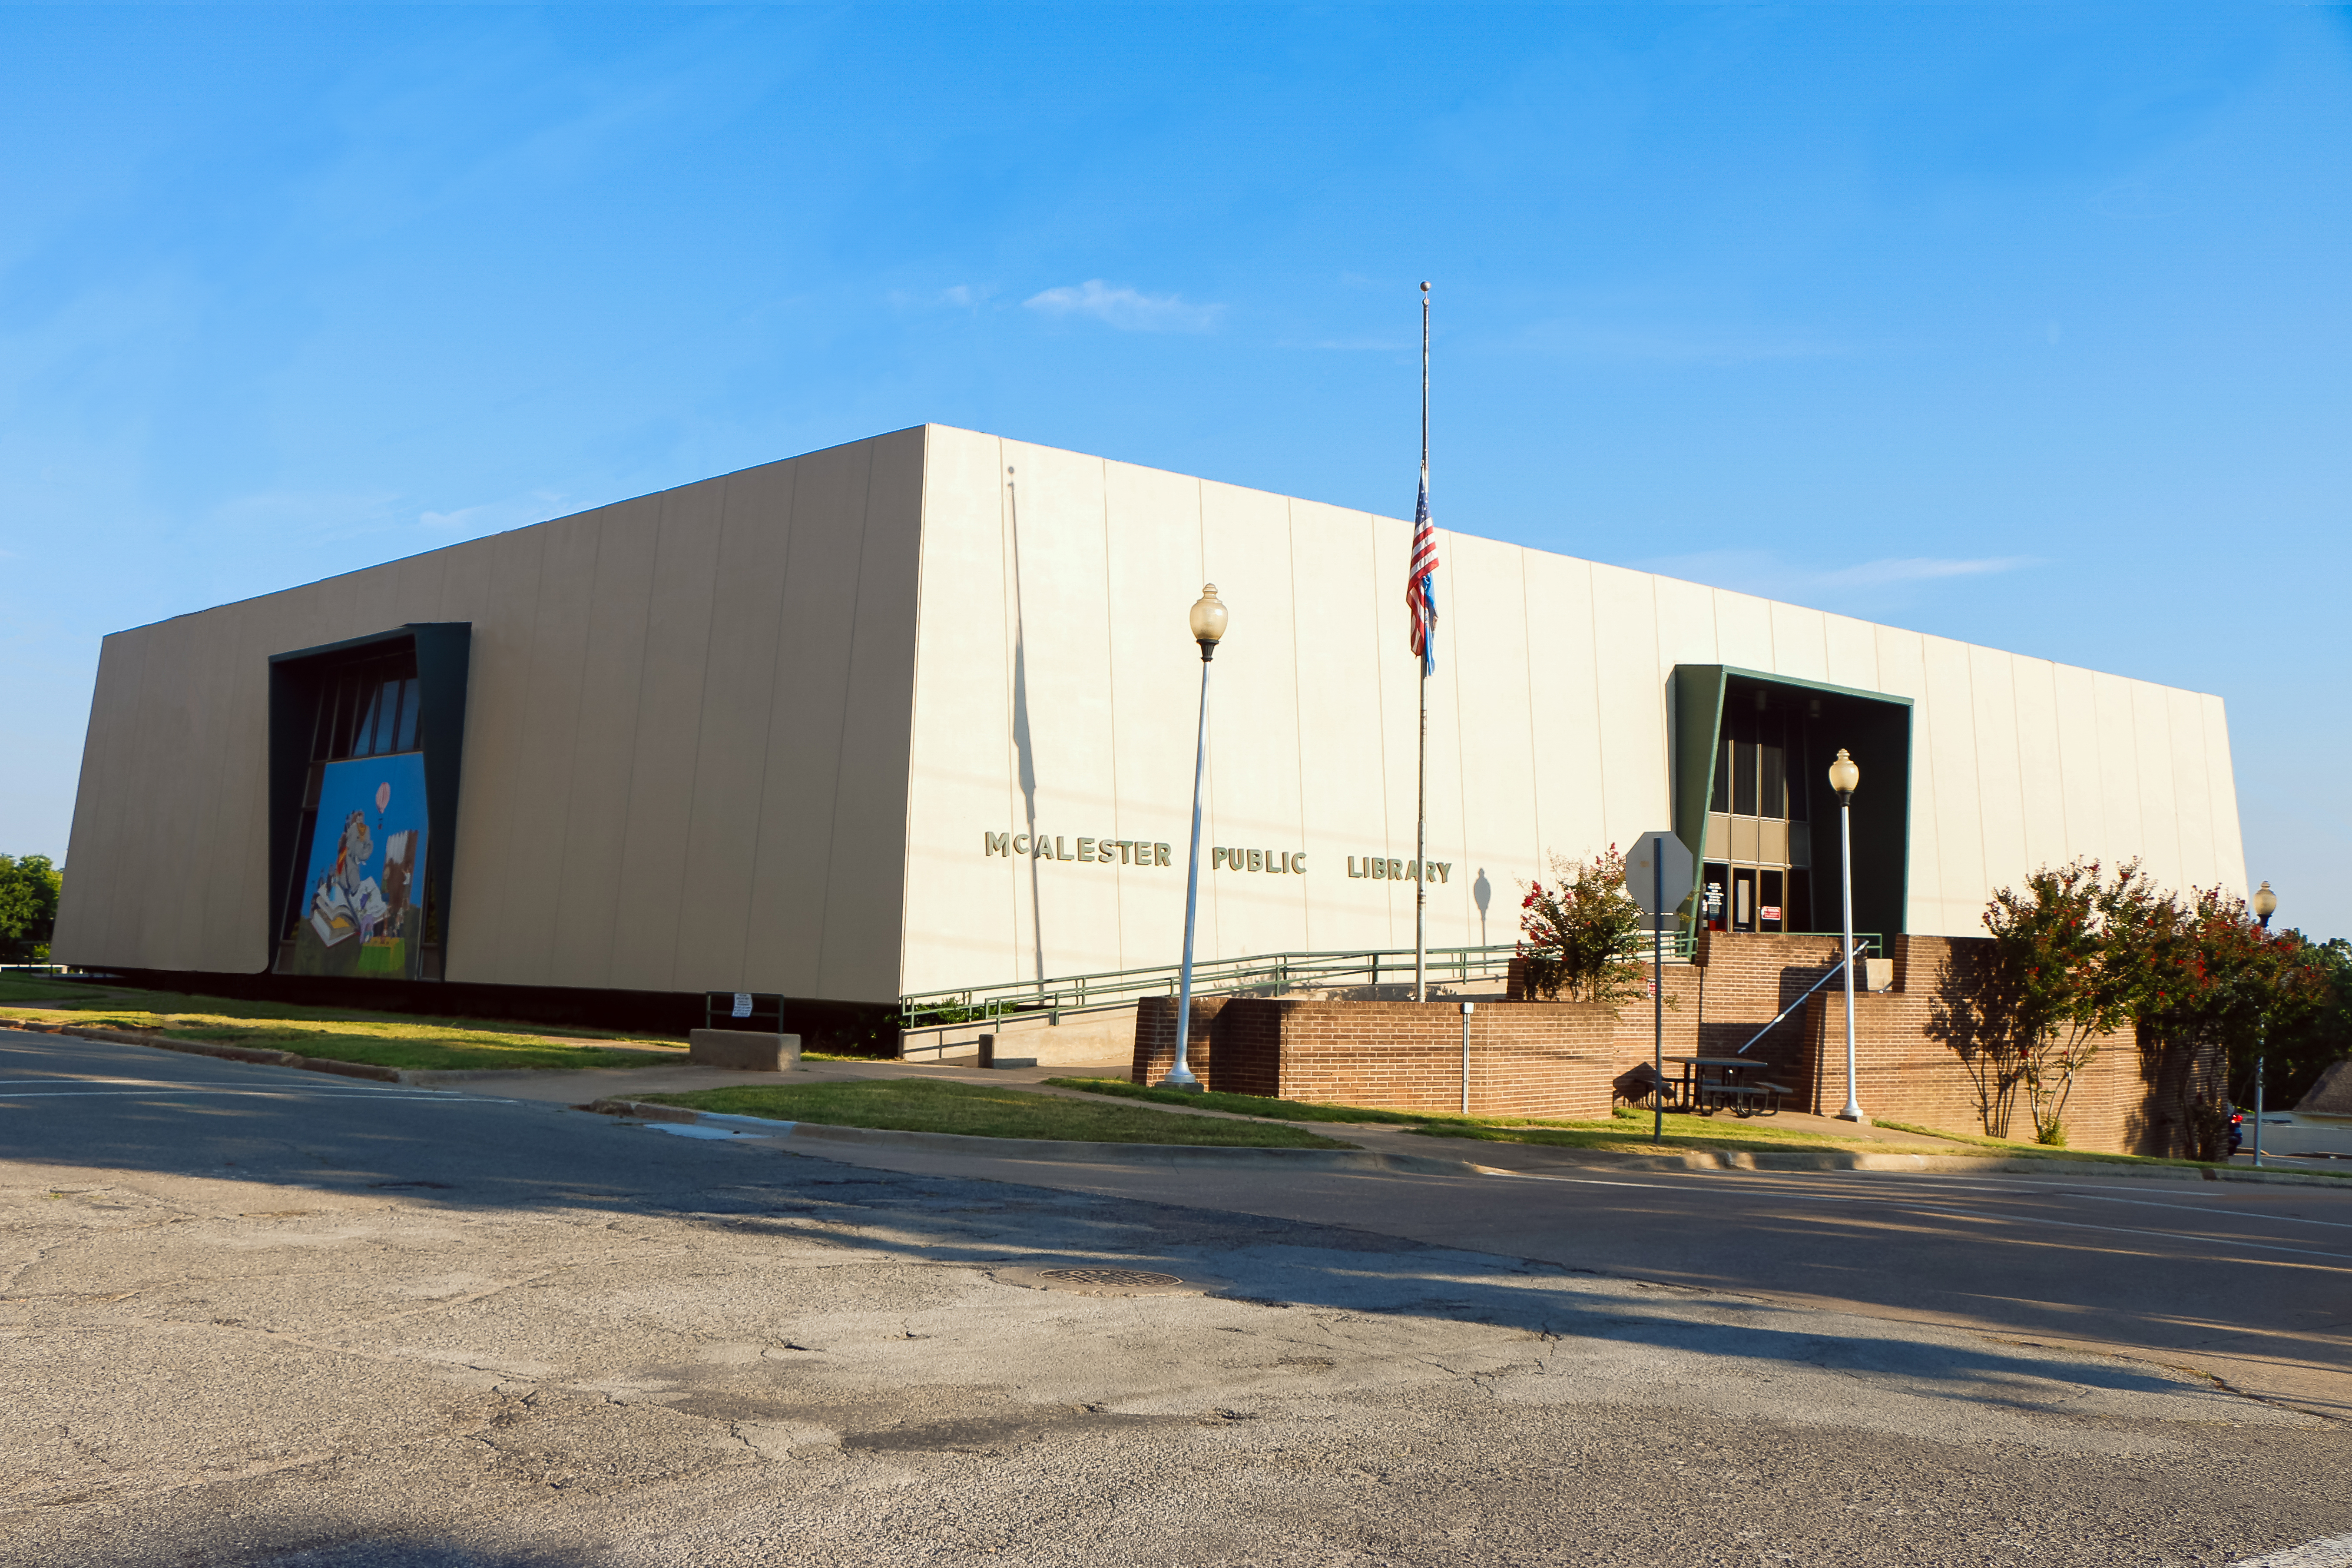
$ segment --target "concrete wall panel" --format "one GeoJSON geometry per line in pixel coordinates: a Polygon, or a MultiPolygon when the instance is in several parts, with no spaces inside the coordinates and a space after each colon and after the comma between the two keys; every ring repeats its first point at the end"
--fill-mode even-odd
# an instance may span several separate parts
{"type": "Polygon", "coordinates": [[[2128,682],[2136,744],[2135,763],[2144,834],[2137,849],[2147,872],[2162,886],[2185,889],[2187,879],[2170,732],[2170,714],[2164,689],[2136,680],[2128,682]]]}
{"type": "Polygon", "coordinates": [[[1461,823],[1460,837],[1432,853],[1454,865],[1448,881],[1431,887],[1432,900],[1444,900],[1449,924],[1469,943],[1496,939],[1479,936],[1478,873],[1488,869],[1486,932],[1494,931],[1494,916],[1503,914],[1507,938],[1511,932],[1515,898],[1494,909],[1493,877],[1500,872],[1507,888],[1543,867],[1536,734],[1538,695],[1530,678],[1533,639],[1524,614],[1530,552],[1457,535],[1454,542],[1465,601],[1487,606],[1485,613],[1457,618],[1452,655],[1444,665],[1457,721],[1450,733],[1457,763],[1435,824],[1461,823]]]}
{"type": "Polygon", "coordinates": [[[1116,837],[1140,842],[1146,854],[1138,864],[1131,847],[1107,875],[1117,882],[1120,965],[1154,963],[1181,943],[1184,852],[1191,806],[1200,659],[1189,634],[1189,613],[1203,584],[1213,580],[1235,616],[1233,647],[1213,662],[1220,698],[1233,689],[1235,670],[1260,657],[1294,615],[1295,578],[1286,517],[1263,520],[1278,531],[1261,545],[1280,565],[1259,579],[1229,580],[1217,573],[1233,556],[1207,547],[1206,488],[1197,479],[1121,464],[1106,464],[1104,472],[1109,692],[1116,837]],[[1270,620],[1266,594],[1278,585],[1285,597],[1270,620]],[[1155,846],[1170,845],[1171,865],[1158,867],[1155,846]]]}
{"type": "MultiPolygon", "coordinates": [[[[1216,583],[1233,617],[1213,678],[1210,811],[1204,827],[1203,898],[1213,900],[1219,940],[1231,951],[1252,952],[1299,951],[1307,945],[1306,881],[1296,875],[1216,867],[1215,847],[1279,855],[1306,849],[1297,734],[1301,726],[1295,595],[1317,585],[1294,584],[1288,502],[1282,497],[1204,481],[1199,496],[1204,577],[1216,583]]],[[[1184,622],[1174,618],[1179,649],[1184,622]]]]}
{"type": "Polygon", "coordinates": [[[564,812],[564,844],[550,918],[555,935],[546,973],[550,984],[574,987],[604,984],[625,890],[619,875],[626,836],[662,499],[654,495],[616,504],[588,515],[596,531],[597,548],[581,682],[580,708],[564,812]]]}
{"type": "Polygon", "coordinates": [[[721,499],[714,605],[693,768],[693,797],[685,858],[684,899],[673,938],[673,988],[701,991],[752,989],[747,970],[748,924],[761,815],[761,794],[772,737],[775,682],[796,468],[783,462],[729,476],[721,499]]]}
{"type": "Polygon", "coordinates": [[[759,980],[756,989],[804,997],[828,994],[821,990],[826,916],[824,894],[833,871],[832,831],[843,783],[840,751],[848,723],[849,689],[873,456],[867,442],[794,458],[796,469],[773,696],[747,938],[747,972],[759,980]]]}
{"type": "Polygon", "coordinates": [[[2020,739],[2017,689],[2018,668],[2031,663],[1997,651],[1969,645],[1967,652],[1983,850],[1986,866],[2030,865],[2028,819],[2037,805],[2052,812],[2059,805],[2053,790],[2046,803],[2028,800],[2034,782],[2027,773],[2020,739]]]}
{"type": "Polygon", "coordinates": [[[463,795],[457,836],[453,917],[467,933],[450,952],[446,975],[454,981],[516,973],[517,927],[537,921],[541,912],[517,852],[518,833],[531,807],[520,797],[519,781],[529,769],[526,749],[543,552],[554,529],[544,527],[505,531],[469,548],[487,557],[487,593],[459,618],[473,621],[463,795]]]}
{"type": "MultiPolygon", "coordinates": [[[[1927,686],[1925,638],[1921,635],[1881,626],[1874,637],[1880,691],[1912,698],[1908,861],[1906,896],[1906,926],[1911,931],[1950,930],[1949,921],[1962,917],[1947,902],[1942,845],[1948,832],[1977,833],[1974,821],[1948,822],[1937,790],[1939,750],[1926,714],[1927,686]]],[[[1958,894],[1960,903],[1973,899],[1975,890],[1964,886],[1958,894]]],[[[1838,741],[1829,736],[1823,743],[1833,758],[1838,741]]],[[[1874,796],[1864,809],[1889,809],[1874,796]]],[[[1872,778],[1865,758],[1857,758],[1864,766],[1864,789],[1872,778]]],[[[1968,911],[1969,928],[1973,929],[1979,908],[1968,911]]]]}
{"type": "Polygon", "coordinates": [[[865,442],[868,469],[838,765],[835,808],[828,824],[831,850],[823,893],[824,926],[817,994],[869,999],[891,999],[903,989],[902,937],[907,892],[909,748],[915,673],[925,434],[919,427],[865,442]]]}
{"type": "Polygon", "coordinates": [[[2074,667],[2052,666],[2052,682],[2055,708],[2054,742],[2060,759],[2063,795],[2063,838],[2053,852],[2036,845],[2043,863],[2058,863],[2081,854],[2104,859],[2111,858],[2105,818],[2097,697],[2093,673],[2074,667]]]}
{"type": "Polygon", "coordinates": [[[2185,889],[2192,886],[2212,887],[2218,880],[2218,858],[2215,851],[2214,816],[2207,791],[2204,724],[2201,700],[2198,694],[2172,689],[2154,688],[2166,705],[2170,773],[2180,858],[2176,886],[2185,889]]]}
{"type": "Polygon", "coordinates": [[[1395,823],[1411,821],[1412,798],[1391,794],[1392,780],[1378,762],[1388,754],[1382,728],[1389,721],[1378,672],[1401,660],[1409,672],[1412,657],[1403,644],[1381,647],[1381,625],[1371,605],[1384,587],[1403,600],[1403,562],[1384,576],[1367,514],[1297,501],[1288,510],[1295,588],[1293,627],[1298,690],[1321,721],[1302,727],[1296,739],[1303,799],[1309,805],[1304,827],[1314,908],[1308,940],[1315,951],[1385,947],[1391,935],[1387,886],[1349,875],[1349,862],[1391,854],[1395,823]]]}
{"type": "Polygon", "coordinates": [[[1830,681],[1827,616],[1817,611],[1775,602],[1767,604],[1770,617],[1773,660],[1772,668],[1777,673],[1794,679],[1819,681],[1830,681]]]}
{"type": "Polygon", "coordinates": [[[1485,898],[1479,919],[1481,944],[1516,940],[1520,880],[1549,872],[1550,853],[1600,841],[1605,830],[1604,773],[1612,747],[1600,719],[1601,688],[1592,567],[1585,562],[1540,552],[1521,551],[1527,638],[1534,801],[1530,851],[1522,863],[1470,857],[1466,868],[1474,903],[1485,898]]]}
{"type": "Polygon", "coordinates": [[[559,926],[551,902],[563,886],[572,794],[579,778],[583,681],[593,620],[602,519],[592,512],[531,531],[541,533],[538,576],[527,633],[520,641],[515,685],[521,700],[513,720],[518,740],[504,805],[504,886],[485,889],[498,946],[497,971],[527,984],[554,984],[559,926]]]}
{"type": "Polygon", "coordinates": [[[913,715],[905,946],[935,956],[936,968],[950,976],[981,973],[1036,978],[1025,897],[1043,867],[1010,852],[1012,834],[1033,831],[1034,804],[1025,794],[1013,733],[1013,699],[1023,654],[1013,630],[1015,615],[1009,550],[1010,500],[1000,439],[944,428],[932,432],[925,468],[917,662],[921,672],[913,715]],[[988,833],[1006,835],[1005,854],[987,853],[988,833]]]}

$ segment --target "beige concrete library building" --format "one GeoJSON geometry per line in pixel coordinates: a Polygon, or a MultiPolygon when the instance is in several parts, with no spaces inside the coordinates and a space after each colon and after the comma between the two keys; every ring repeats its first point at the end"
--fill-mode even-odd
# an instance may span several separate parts
{"type": "MultiPolygon", "coordinates": [[[[1148,994],[1180,956],[1202,664],[1185,616],[1208,582],[1232,616],[1212,669],[1197,950],[1223,974],[1336,954],[1390,966],[1412,947],[1418,661],[1407,646],[1407,521],[955,428],[925,425],[110,635],[100,660],[54,951],[61,960],[205,989],[530,1002],[585,1018],[698,1017],[710,994],[758,995],[801,1026],[963,1000],[1148,994]]],[[[1557,854],[1582,857],[1671,826],[1696,854],[1679,926],[1765,932],[1836,930],[1839,845],[1824,768],[1843,746],[1864,770],[1853,806],[1855,925],[1876,934],[1974,935],[1991,890],[2069,857],[2137,858],[2162,884],[2246,889],[2225,715],[2220,699],[1444,530],[1428,763],[1428,942],[1465,975],[1514,942],[1522,888],[1557,854]]]]}

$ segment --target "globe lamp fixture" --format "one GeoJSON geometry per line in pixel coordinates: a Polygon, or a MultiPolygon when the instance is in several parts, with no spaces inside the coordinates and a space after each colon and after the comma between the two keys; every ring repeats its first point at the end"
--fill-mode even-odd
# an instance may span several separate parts
{"type": "Polygon", "coordinates": [[[1190,608],[1189,621],[1192,636],[1200,647],[1204,663],[1213,658],[1215,647],[1222,637],[1227,626],[1228,610],[1218,597],[1214,584],[1203,585],[1202,597],[1190,608]]]}

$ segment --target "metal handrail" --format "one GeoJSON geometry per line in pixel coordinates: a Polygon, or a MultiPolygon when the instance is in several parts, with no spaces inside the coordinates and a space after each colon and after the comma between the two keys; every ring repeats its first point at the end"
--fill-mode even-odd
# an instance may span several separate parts
{"type": "MultiPolygon", "coordinates": [[[[1847,963],[1834,965],[1779,1015],[1733,1054],[1743,1055],[1769,1034],[1824,984],[1844,972],[1847,963]]],[[[1865,955],[1866,950],[1877,938],[1856,933],[1853,947],[1847,955],[1849,963],[1853,957],[1865,955]]]]}
{"type": "MultiPolygon", "coordinates": [[[[1061,1012],[1117,1005],[1147,994],[1175,994],[1181,975],[1180,963],[907,994],[899,999],[901,1028],[992,1020],[1014,1013],[1061,1012]]],[[[1391,984],[1411,977],[1414,951],[1349,949],[1256,955],[1194,963],[1194,994],[1284,991],[1309,985],[1382,984],[1384,968],[1391,984]]],[[[1459,982],[1503,977],[1518,951],[1517,944],[1427,949],[1427,973],[1432,980],[1459,982]]],[[[1686,960],[1692,952],[1693,932],[1670,932],[1666,947],[1674,957],[1686,960]]],[[[1646,931],[1628,945],[1624,956],[1646,962],[1650,952],[1646,931]]]]}

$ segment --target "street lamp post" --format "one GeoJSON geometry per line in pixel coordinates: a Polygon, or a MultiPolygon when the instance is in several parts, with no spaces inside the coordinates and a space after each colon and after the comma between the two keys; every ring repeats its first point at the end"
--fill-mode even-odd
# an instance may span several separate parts
{"type": "Polygon", "coordinates": [[[1206,715],[1209,693],[1209,665],[1228,622],[1228,612],[1210,583],[1189,613],[1190,632],[1200,647],[1202,668],[1181,961],[1173,1067],[1159,1087],[1198,1092],[1202,1087],[1187,1066],[1202,827],[1202,799],[1205,756],[1206,715]]]}
{"type": "Polygon", "coordinates": [[[1829,771],[1829,783],[1840,800],[1841,820],[1842,925],[1847,1099],[1837,1118],[1860,1124],[1868,1121],[1857,1100],[1853,965],[1854,945],[1852,891],[1850,812],[1851,796],[1859,783],[1859,768],[1842,747],[1829,771]]]}
{"type": "MultiPolygon", "coordinates": [[[[2266,1048],[2266,1019],[2258,1021],[2257,1058],[2254,1079],[2254,1114],[2252,1162],[2256,1168],[2263,1167],[2262,1128],[2264,1108],[2264,1073],[2266,1048]]],[[[2250,903],[2263,929],[2266,933],[2278,900],[2265,879],[2261,885],[2250,903]]]]}

